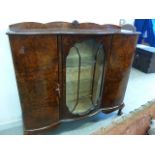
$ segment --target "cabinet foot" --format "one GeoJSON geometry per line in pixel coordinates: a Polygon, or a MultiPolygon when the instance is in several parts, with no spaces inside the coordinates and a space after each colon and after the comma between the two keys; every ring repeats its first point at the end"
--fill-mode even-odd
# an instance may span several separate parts
{"type": "Polygon", "coordinates": [[[120,116],[123,114],[122,109],[123,108],[119,109],[117,115],[120,116]]]}
{"type": "Polygon", "coordinates": [[[120,116],[123,114],[122,110],[124,107],[124,102],[118,111],[117,115],[120,116]]]}

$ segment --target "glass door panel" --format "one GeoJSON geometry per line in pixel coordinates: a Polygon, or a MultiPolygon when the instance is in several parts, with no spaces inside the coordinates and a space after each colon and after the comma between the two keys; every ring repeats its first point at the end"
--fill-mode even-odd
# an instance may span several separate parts
{"type": "Polygon", "coordinates": [[[87,40],[76,44],[71,48],[67,57],[66,64],[66,104],[69,110],[72,114],[77,114],[82,115],[87,113],[94,109],[99,103],[99,101],[102,89],[103,70],[104,58],[104,53],[102,45],[93,40],[87,40]]]}

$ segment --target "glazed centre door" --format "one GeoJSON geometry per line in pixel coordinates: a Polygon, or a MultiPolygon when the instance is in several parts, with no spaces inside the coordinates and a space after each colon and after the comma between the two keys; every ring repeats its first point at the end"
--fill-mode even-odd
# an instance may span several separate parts
{"type": "Polygon", "coordinates": [[[87,114],[93,110],[100,105],[101,101],[100,103],[102,92],[103,81],[104,59],[104,51],[102,42],[93,38],[90,37],[86,38],[84,37],[74,41],[69,45],[64,44],[65,53],[66,53],[65,58],[64,67],[65,65],[65,82],[65,96],[65,105],[67,108],[69,113],[73,115],[83,115],[87,114]]]}

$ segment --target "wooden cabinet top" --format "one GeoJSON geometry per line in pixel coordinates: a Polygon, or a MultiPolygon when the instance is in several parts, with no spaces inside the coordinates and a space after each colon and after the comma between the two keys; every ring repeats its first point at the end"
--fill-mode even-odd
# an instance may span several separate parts
{"type": "Polygon", "coordinates": [[[115,25],[105,24],[107,25],[101,25],[93,23],[81,23],[75,22],[71,23],[65,22],[53,22],[45,24],[32,22],[23,22],[25,23],[20,23],[14,24],[9,26],[9,30],[7,33],[7,34],[12,35],[36,35],[53,34],[57,34],[55,35],[62,34],[67,34],[72,35],[76,34],[87,35],[99,35],[116,34],[122,34],[133,35],[137,35],[140,33],[134,31],[125,29],[122,27],[115,25]]]}

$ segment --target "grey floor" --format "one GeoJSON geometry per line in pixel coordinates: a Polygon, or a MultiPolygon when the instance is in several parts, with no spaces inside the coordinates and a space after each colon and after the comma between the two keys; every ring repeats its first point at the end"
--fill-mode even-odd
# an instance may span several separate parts
{"type": "MultiPolygon", "coordinates": [[[[155,98],[155,73],[147,74],[144,73],[133,68],[132,68],[127,88],[124,101],[125,103],[125,107],[123,110],[124,115],[125,115],[144,104],[151,100],[155,98]]],[[[117,111],[110,114],[106,114],[100,113],[90,118],[85,119],[78,121],[63,123],[56,129],[46,134],[51,135],[87,135],[98,129],[100,127],[107,126],[113,122],[115,120],[121,118],[117,116],[117,111]]],[[[1,131],[0,130],[0,135],[19,135],[23,134],[23,129],[22,125],[16,127],[1,131]]]]}

